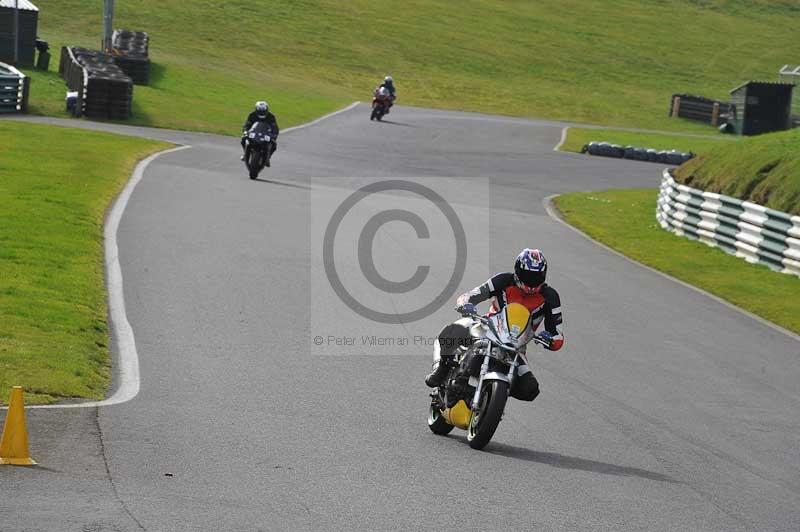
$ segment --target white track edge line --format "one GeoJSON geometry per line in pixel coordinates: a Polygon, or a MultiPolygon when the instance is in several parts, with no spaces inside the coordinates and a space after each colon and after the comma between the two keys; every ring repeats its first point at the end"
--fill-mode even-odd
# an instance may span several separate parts
{"type": "Polygon", "coordinates": [[[561,146],[565,143],[569,126],[565,126],[562,130],[560,141],[558,143],[553,149],[553,151],[560,151],[561,146]]]}
{"type": "Polygon", "coordinates": [[[566,222],[558,213],[553,205],[552,200],[562,194],[555,194],[545,197],[542,201],[543,205],[547,213],[550,217],[586,239],[625,260],[660,276],[683,286],[707,297],[762,324],[795,340],[800,342],[800,335],[795,333],[759,316],[733,304],[717,296],[698,287],[671,276],[654,268],[639,262],[608,246],[594,239],[579,229],[566,222]]]}
{"type": "Polygon", "coordinates": [[[316,119],[312,121],[285,129],[280,132],[283,133],[287,133],[312,126],[317,124],[322,121],[330,118],[337,115],[348,111],[352,109],[361,103],[360,101],[355,101],[346,107],[325,115],[316,119]]]}
{"type": "Polygon", "coordinates": [[[117,235],[119,224],[128,202],[136,186],[141,180],[148,165],[159,156],[191,148],[187,145],[161,151],[151,155],[138,163],[125,187],[115,200],[106,220],[104,231],[106,279],[108,294],[109,315],[113,332],[116,338],[118,353],[118,386],[113,395],[105,400],[65,404],[25,406],[30,409],[79,408],[109,406],[126,402],[132,399],[138,394],[140,387],[139,364],[134,334],[126,315],[124,297],[123,280],[119,258],[117,235]]]}
{"type": "MultiPolygon", "coordinates": [[[[114,202],[113,206],[108,215],[104,230],[105,258],[109,303],[109,313],[118,348],[118,375],[119,383],[117,389],[112,396],[104,400],[64,404],[42,405],[29,405],[25,409],[48,409],[81,408],[108,406],[124,403],[132,399],[138,394],[140,387],[139,362],[135,342],[135,337],[125,311],[123,281],[116,237],[119,224],[132,192],[143,176],[148,165],[159,156],[191,148],[190,144],[154,153],[138,163],[128,182],[114,202]]],[[[285,129],[284,133],[315,125],[323,120],[350,110],[361,102],[357,101],[344,108],[333,112],[307,123],[285,129]]],[[[1,411],[9,407],[0,407],[1,411]]]]}

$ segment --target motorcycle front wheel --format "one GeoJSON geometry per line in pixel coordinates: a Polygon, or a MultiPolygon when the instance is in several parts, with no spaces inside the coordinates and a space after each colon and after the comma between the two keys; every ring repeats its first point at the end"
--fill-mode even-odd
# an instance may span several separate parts
{"type": "Polygon", "coordinates": [[[260,170],[260,166],[259,162],[260,154],[257,149],[250,149],[248,154],[247,161],[247,165],[249,172],[250,179],[255,180],[258,176],[260,170]]]}
{"type": "Polygon", "coordinates": [[[471,448],[479,450],[487,445],[495,433],[503,414],[508,395],[508,382],[493,380],[484,383],[480,398],[480,405],[478,410],[472,412],[468,429],[467,439],[471,448]]]}

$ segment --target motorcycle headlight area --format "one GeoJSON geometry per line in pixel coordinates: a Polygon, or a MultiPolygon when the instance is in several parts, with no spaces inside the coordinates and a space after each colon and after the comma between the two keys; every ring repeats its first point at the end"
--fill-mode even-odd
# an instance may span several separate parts
{"type": "Polygon", "coordinates": [[[491,356],[499,361],[508,365],[512,365],[516,356],[516,351],[510,351],[501,348],[497,346],[493,346],[491,356]]]}

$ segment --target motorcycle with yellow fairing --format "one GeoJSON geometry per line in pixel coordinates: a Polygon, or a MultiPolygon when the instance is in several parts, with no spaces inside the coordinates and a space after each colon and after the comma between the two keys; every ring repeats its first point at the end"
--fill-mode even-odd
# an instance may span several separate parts
{"type": "Polygon", "coordinates": [[[511,303],[498,312],[488,316],[478,315],[473,305],[457,308],[463,316],[473,319],[470,327],[471,345],[457,348],[455,363],[441,385],[432,391],[428,419],[428,425],[431,431],[440,435],[448,434],[456,427],[467,431],[467,441],[472,449],[481,449],[487,445],[493,436],[501,420],[519,366],[525,363],[524,354],[527,344],[533,342],[547,347],[547,342],[538,337],[531,322],[531,313],[523,304],[511,303]]]}

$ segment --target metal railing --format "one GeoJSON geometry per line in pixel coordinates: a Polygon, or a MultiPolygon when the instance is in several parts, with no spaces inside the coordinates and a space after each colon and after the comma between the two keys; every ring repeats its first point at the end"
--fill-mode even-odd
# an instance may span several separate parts
{"type": "Polygon", "coordinates": [[[800,216],[794,216],[749,202],[716,193],[706,192],[676,183],[669,170],[664,170],[656,210],[656,218],[663,229],[698,240],[754,263],[765,264],[774,270],[800,276],[800,216]]]}
{"type": "Polygon", "coordinates": [[[27,112],[30,78],[12,66],[8,65],[4,63],[0,63],[0,114],[9,113],[23,113],[27,112]]]}

